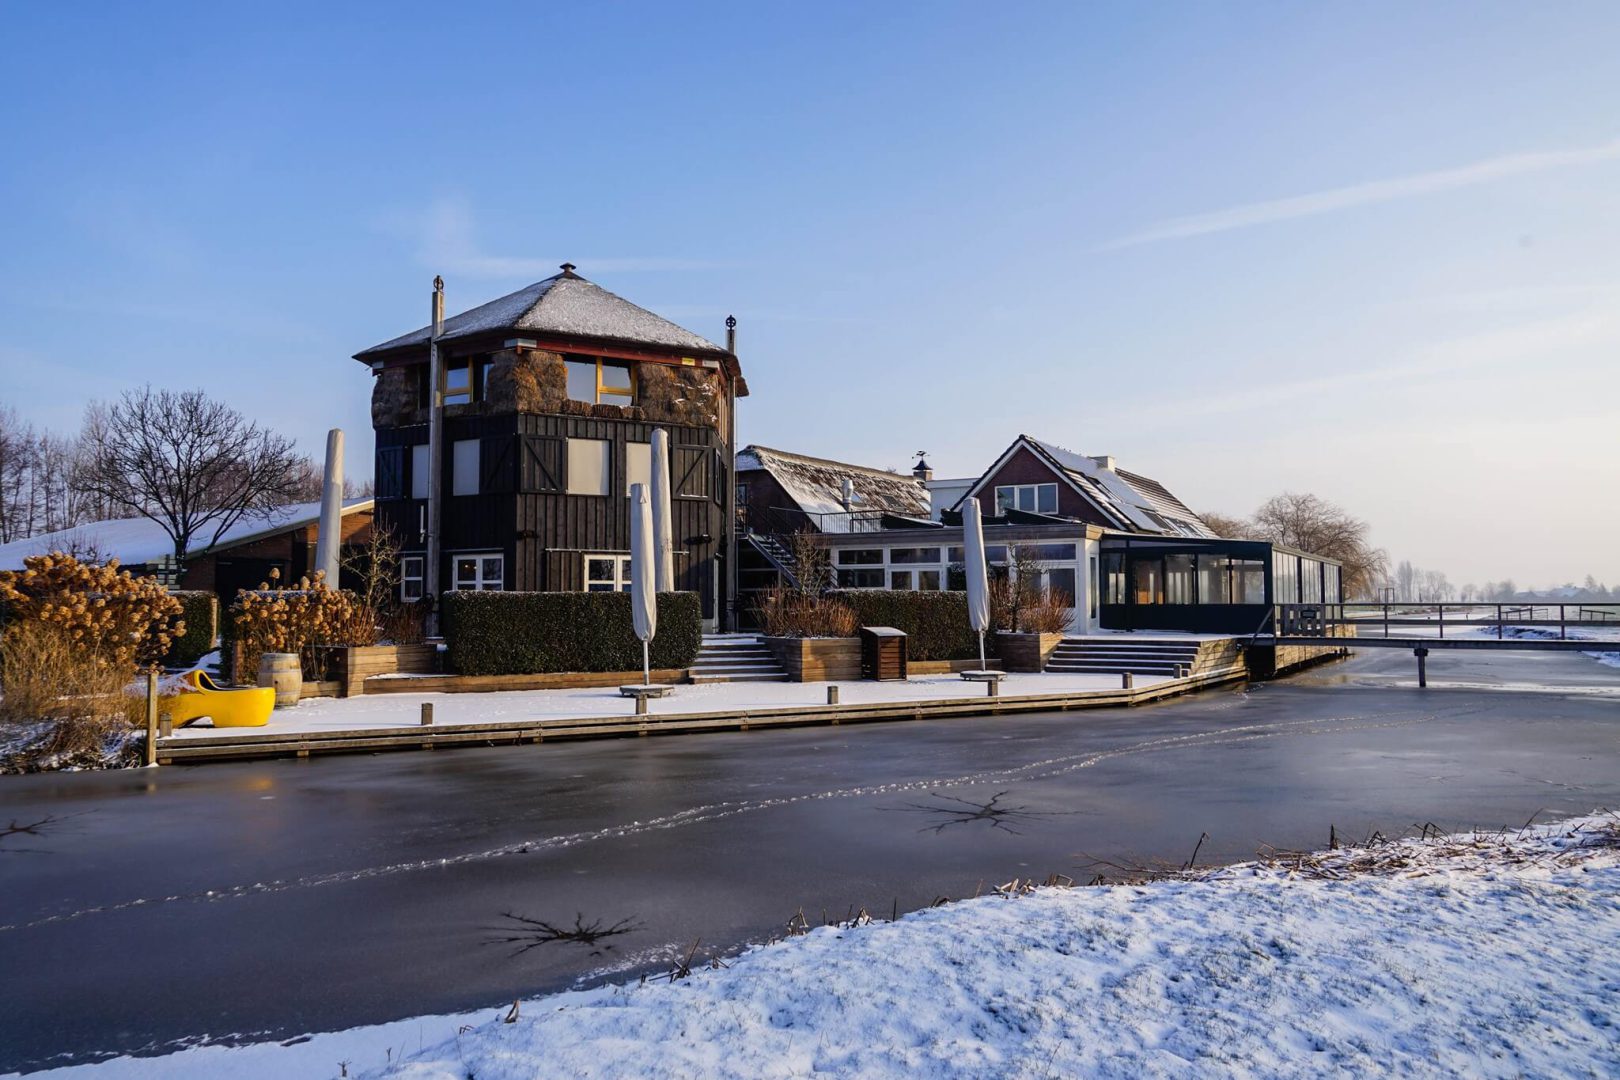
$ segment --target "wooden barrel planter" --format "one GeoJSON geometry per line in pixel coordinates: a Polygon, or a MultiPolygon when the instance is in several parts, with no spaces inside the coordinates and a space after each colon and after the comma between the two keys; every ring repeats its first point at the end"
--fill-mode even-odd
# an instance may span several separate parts
{"type": "Polygon", "coordinates": [[[276,707],[296,705],[300,699],[303,683],[300,658],[296,653],[261,653],[257,681],[259,686],[274,688],[276,707]]]}

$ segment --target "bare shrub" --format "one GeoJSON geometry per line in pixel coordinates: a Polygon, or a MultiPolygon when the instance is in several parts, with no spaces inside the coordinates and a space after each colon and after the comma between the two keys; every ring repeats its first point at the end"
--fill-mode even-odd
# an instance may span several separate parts
{"type": "Polygon", "coordinates": [[[1024,633],[1064,633],[1069,627],[1073,600],[1065,594],[1052,590],[1042,592],[1037,592],[1033,599],[1027,601],[1018,613],[1018,628],[1024,633]]]}
{"type": "Polygon", "coordinates": [[[766,592],[757,609],[761,625],[768,636],[802,638],[854,636],[857,628],[857,617],[853,609],[839,601],[799,590],[778,586],[766,592]]]}

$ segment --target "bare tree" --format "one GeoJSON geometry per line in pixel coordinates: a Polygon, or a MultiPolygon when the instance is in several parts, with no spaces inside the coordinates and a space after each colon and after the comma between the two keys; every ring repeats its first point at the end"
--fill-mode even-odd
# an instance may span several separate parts
{"type": "Polygon", "coordinates": [[[34,529],[34,509],[31,484],[37,447],[34,429],[19,417],[13,408],[0,408],[0,544],[32,536],[34,529]]]}
{"type": "Polygon", "coordinates": [[[1368,541],[1368,525],[1345,510],[1315,495],[1286,492],[1269,500],[1256,511],[1252,521],[1253,537],[1334,559],[1342,562],[1342,585],[1346,597],[1369,595],[1386,568],[1389,557],[1382,549],[1373,548],[1368,541]]]}
{"type": "Polygon", "coordinates": [[[176,565],[182,566],[196,539],[211,547],[233,525],[244,519],[269,518],[273,509],[292,500],[297,491],[300,464],[291,440],[262,429],[222,402],[211,401],[202,391],[155,391],[150,386],[127,392],[114,403],[93,405],[87,412],[83,439],[87,449],[85,465],[76,480],[82,488],[130,514],[146,517],[160,525],[172,540],[176,565]]]}
{"type": "Polygon", "coordinates": [[[1198,515],[1207,526],[1219,537],[1230,539],[1245,539],[1251,536],[1253,529],[1252,523],[1245,519],[1218,512],[1205,512],[1198,515]]]}

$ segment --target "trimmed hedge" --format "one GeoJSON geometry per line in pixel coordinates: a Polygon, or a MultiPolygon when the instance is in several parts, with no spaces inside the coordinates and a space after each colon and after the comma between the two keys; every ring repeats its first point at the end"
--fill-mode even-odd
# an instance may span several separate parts
{"type": "MultiPolygon", "coordinates": [[[[971,659],[978,656],[978,637],[969,625],[966,592],[948,591],[839,590],[829,594],[854,609],[860,626],[891,626],[908,634],[907,653],[909,658],[922,661],[971,659]]],[[[994,635],[986,634],[986,648],[994,648],[994,635]]]]}
{"type": "Polygon", "coordinates": [[[185,634],[175,639],[164,659],[165,665],[171,667],[190,667],[215,648],[215,641],[219,628],[219,606],[217,597],[212,591],[175,591],[173,595],[182,603],[182,616],[186,629],[185,634]]]}
{"type": "MultiPolygon", "coordinates": [[[[460,674],[475,675],[641,671],[642,645],[635,635],[629,593],[619,592],[525,592],[459,591],[443,594],[440,616],[451,669],[460,674]]],[[[696,659],[701,643],[701,605],[695,592],[661,593],[657,599],[657,632],[651,644],[650,664],[653,669],[685,669],[696,659]]]]}

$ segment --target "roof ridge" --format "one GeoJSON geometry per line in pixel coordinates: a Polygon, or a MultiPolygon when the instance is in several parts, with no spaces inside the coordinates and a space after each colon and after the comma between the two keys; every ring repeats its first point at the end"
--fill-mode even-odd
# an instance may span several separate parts
{"type": "Polygon", "coordinates": [[[786,458],[855,470],[884,478],[919,483],[913,475],[878,468],[809,455],[755,444],[750,444],[739,451],[739,455],[751,451],[771,454],[786,458]]]}

